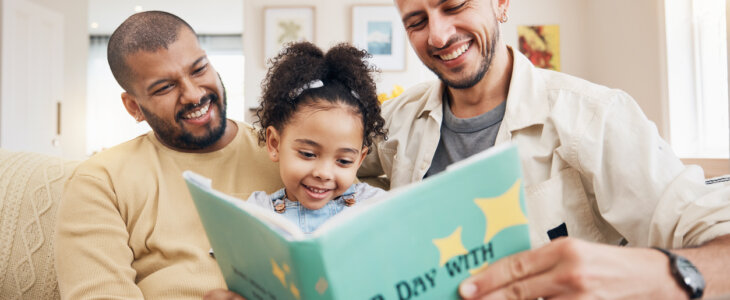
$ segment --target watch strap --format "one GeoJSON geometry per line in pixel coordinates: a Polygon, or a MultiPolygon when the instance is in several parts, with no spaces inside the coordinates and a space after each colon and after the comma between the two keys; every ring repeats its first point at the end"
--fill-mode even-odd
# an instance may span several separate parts
{"type": "Polygon", "coordinates": [[[690,299],[700,299],[704,292],[705,283],[700,273],[692,263],[688,259],[662,248],[656,247],[651,247],[657,250],[668,256],[670,263],[670,269],[674,278],[675,278],[680,287],[686,291],[690,299]],[[693,272],[695,276],[690,277],[686,272],[693,272]],[[682,263],[682,266],[678,265],[682,263]]]}

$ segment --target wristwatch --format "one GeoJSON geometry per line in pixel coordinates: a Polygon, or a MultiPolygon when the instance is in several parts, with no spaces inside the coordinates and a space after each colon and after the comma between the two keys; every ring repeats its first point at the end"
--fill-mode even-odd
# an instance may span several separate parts
{"type": "Polygon", "coordinates": [[[672,274],[675,278],[680,286],[688,293],[690,299],[700,299],[704,293],[705,283],[703,277],[697,268],[686,258],[661,248],[655,247],[653,248],[668,256],[670,261],[670,267],[672,274]]]}

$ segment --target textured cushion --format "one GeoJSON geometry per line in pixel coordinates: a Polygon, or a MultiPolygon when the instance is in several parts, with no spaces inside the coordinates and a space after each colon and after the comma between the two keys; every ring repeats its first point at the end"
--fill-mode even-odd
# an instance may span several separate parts
{"type": "Polygon", "coordinates": [[[61,196],[64,183],[77,163],[59,158],[29,152],[13,152],[0,149],[0,299],[58,299],[59,295],[54,266],[53,249],[53,236],[56,218],[56,213],[61,196]]]}

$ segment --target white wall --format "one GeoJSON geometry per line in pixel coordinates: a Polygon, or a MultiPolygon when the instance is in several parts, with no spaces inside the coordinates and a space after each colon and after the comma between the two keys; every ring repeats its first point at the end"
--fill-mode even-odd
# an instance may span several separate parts
{"type": "Polygon", "coordinates": [[[667,76],[668,92],[671,96],[667,100],[669,118],[673,121],[673,125],[682,124],[680,128],[670,128],[670,136],[676,143],[672,146],[679,155],[685,155],[689,153],[696,153],[697,146],[701,144],[698,132],[697,108],[694,102],[697,94],[694,83],[696,78],[694,51],[688,51],[687,45],[694,45],[694,29],[692,25],[692,3],[688,1],[673,1],[666,4],[666,18],[675,22],[668,22],[665,26],[667,31],[665,40],[668,47],[666,51],[668,72],[667,76]]]}
{"type": "Polygon", "coordinates": [[[588,46],[586,23],[586,17],[587,3],[592,1],[578,0],[554,0],[550,1],[538,0],[522,0],[520,1],[511,1],[508,13],[509,18],[508,22],[501,25],[504,39],[507,44],[514,46],[514,50],[519,51],[518,44],[517,25],[560,25],[560,43],[561,71],[576,76],[585,78],[589,73],[586,63],[590,54],[584,49],[588,46]]]}
{"type": "MultiPolygon", "coordinates": [[[[665,89],[666,85],[664,55],[663,0],[602,0],[598,1],[570,0],[524,0],[511,2],[510,21],[501,27],[507,44],[517,45],[516,25],[555,24],[561,25],[561,63],[563,71],[608,86],[623,89],[634,97],[650,119],[656,123],[663,137],[668,138],[665,89]]],[[[66,22],[65,35],[65,81],[63,121],[62,126],[64,137],[62,142],[67,149],[63,156],[79,158],[84,155],[85,143],[85,119],[86,67],[88,44],[87,16],[88,12],[87,0],[31,0],[63,14],[66,22]]],[[[246,106],[257,106],[260,94],[260,83],[265,73],[263,62],[263,10],[264,6],[302,5],[303,1],[295,0],[244,0],[244,49],[246,57],[245,75],[246,79],[246,106]]],[[[321,0],[304,3],[315,6],[315,43],[326,48],[340,41],[350,41],[351,29],[351,9],[354,4],[393,4],[387,0],[321,0]]],[[[406,70],[401,72],[384,72],[377,81],[380,92],[389,92],[395,83],[407,88],[418,82],[435,78],[421,63],[409,47],[406,60],[406,70]]],[[[252,121],[249,114],[246,121],[252,121]]]]}
{"type": "Polygon", "coordinates": [[[587,13],[590,21],[588,25],[587,50],[590,54],[586,62],[589,72],[585,78],[605,85],[622,89],[632,95],[644,111],[648,118],[656,123],[660,133],[665,139],[669,140],[668,116],[666,86],[666,55],[663,0],[611,0],[609,1],[589,1],[587,13]]]}
{"type": "MultiPolygon", "coordinates": [[[[2,34],[3,30],[2,25],[2,20],[0,20],[0,70],[3,70],[2,69],[2,48],[3,50],[2,43],[2,39],[3,41],[2,34]]],[[[3,1],[0,1],[0,16],[2,16],[4,7],[3,6],[3,1]]],[[[0,82],[2,82],[2,80],[3,72],[0,71],[0,82]]],[[[1,113],[3,108],[2,106],[1,101],[0,102],[0,111],[1,113]]],[[[2,93],[1,88],[2,90],[1,83],[0,86],[0,95],[2,95],[2,93]]]]}
{"type": "MultiPolygon", "coordinates": [[[[665,54],[663,0],[602,0],[598,1],[572,0],[523,0],[510,2],[509,21],[501,26],[504,40],[508,45],[517,45],[517,25],[560,25],[561,65],[563,72],[614,88],[622,89],[634,97],[649,119],[656,123],[661,135],[668,140],[665,54]]],[[[263,7],[268,6],[297,5],[312,5],[316,7],[315,43],[322,47],[328,47],[340,41],[350,41],[351,29],[351,9],[353,4],[392,4],[392,1],[324,0],[305,3],[294,0],[245,0],[244,5],[244,51],[246,55],[246,106],[257,106],[260,93],[260,83],[266,73],[263,64],[263,27],[263,7]]],[[[379,92],[387,92],[397,83],[407,88],[419,82],[435,78],[421,63],[409,46],[405,72],[384,72],[378,82],[379,92]]]]}
{"type": "MultiPolygon", "coordinates": [[[[727,41],[730,41],[730,0],[726,0],[726,29],[727,41]]],[[[728,43],[727,51],[728,59],[728,74],[730,75],[730,43],[728,43]]],[[[729,75],[728,78],[728,85],[730,88],[730,77],[729,75]]],[[[730,117],[730,106],[728,113],[730,117]]],[[[730,101],[730,99],[727,100],[730,101]]],[[[730,123],[729,126],[730,128],[730,123]]]]}
{"type": "Polygon", "coordinates": [[[67,158],[80,159],[85,158],[86,129],[85,124],[86,108],[86,80],[88,49],[88,37],[87,20],[88,4],[87,0],[66,0],[62,1],[52,0],[29,0],[32,2],[43,6],[60,13],[64,15],[64,90],[62,102],[62,121],[61,125],[62,133],[61,142],[63,151],[62,155],[67,158]]]}
{"type": "Polygon", "coordinates": [[[203,6],[200,1],[158,0],[87,0],[89,5],[88,14],[89,24],[96,23],[98,27],[89,29],[90,35],[110,35],[123,21],[136,12],[134,7],[139,6],[145,11],[154,10],[163,10],[174,14],[182,18],[193,27],[198,34],[241,34],[243,24],[241,12],[244,0],[207,0],[203,6]]]}
{"type": "Polygon", "coordinates": [[[614,88],[622,89],[634,97],[649,119],[656,123],[660,133],[667,140],[669,136],[667,110],[666,81],[666,71],[663,4],[662,0],[602,0],[598,1],[570,0],[523,0],[510,2],[509,22],[502,25],[505,41],[511,45],[517,45],[517,25],[560,25],[561,63],[563,72],[614,88]]]}
{"type": "MultiPolygon", "coordinates": [[[[314,1],[280,0],[244,0],[244,52],[246,56],[245,79],[246,83],[245,100],[247,107],[256,107],[259,103],[261,92],[260,84],[265,75],[263,48],[263,19],[264,7],[303,5],[310,5],[315,7],[315,38],[314,43],[325,49],[341,42],[351,42],[351,21],[353,5],[369,5],[374,4],[393,5],[393,1],[383,0],[324,0],[314,1]]],[[[395,83],[406,88],[423,81],[431,80],[436,78],[428,69],[424,67],[409,45],[406,50],[406,66],[404,71],[385,71],[375,80],[380,93],[390,93],[395,83]]],[[[249,111],[245,121],[253,122],[253,115],[249,111]]]]}

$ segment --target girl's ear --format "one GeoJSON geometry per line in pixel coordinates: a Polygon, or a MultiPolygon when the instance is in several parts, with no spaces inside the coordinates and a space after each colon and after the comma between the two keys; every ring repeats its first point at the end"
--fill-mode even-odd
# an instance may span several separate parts
{"type": "Polygon", "coordinates": [[[274,162],[279,162],[279,152],[280,140],[281,140],[279,132],[272,126],[268,126],[266,130],[266,144],[270,159],[274,162]]]}
{"type": "Polygon", "coordinates": [[[361,153],[361,155],[358,164],[358,168],[359,168],[364,160],[368,153],[369,148],[367,146],[363,146],[361,153]]]}

